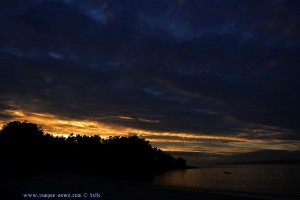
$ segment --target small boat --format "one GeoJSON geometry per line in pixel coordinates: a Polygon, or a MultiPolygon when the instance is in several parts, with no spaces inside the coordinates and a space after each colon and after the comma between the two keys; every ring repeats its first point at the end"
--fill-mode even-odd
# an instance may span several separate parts
{"type": "Polygon", "coordinates": [[[229,175],[233,173],[226,171],[223,173],[229,175]]]}

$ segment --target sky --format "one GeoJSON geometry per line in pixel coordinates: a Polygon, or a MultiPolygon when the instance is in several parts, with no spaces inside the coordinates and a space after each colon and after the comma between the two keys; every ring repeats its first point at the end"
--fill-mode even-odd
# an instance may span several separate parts
{"type": "Polygon", "coordinates": [[[104,138],[109,136],[136,135],[146,138],[153,145],[173,155],[186,157],[191,164],[296,158],[300,158],[300,77],[300,1],[286,0],[128,0],[1,0],[0,5],[0,126],[14,120],[36,123],[42,127],[44,132],[56,135],[74,134],[99,135],[104,138]]]}

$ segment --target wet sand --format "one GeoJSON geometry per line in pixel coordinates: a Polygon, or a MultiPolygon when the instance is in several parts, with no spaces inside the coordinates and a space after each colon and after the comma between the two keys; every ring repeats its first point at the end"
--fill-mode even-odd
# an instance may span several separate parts
{"type": "Polygon", "coordinates": [[[69,198],[64,197],[58,198],[41,198],[44,199],[85,199],[118,200],[194,200],[201,199],[206,200],[225,199],[229,200],[242,199],[278,199],[276,198],[268,198],[250,195],[219,192],[206,191],[160,186],[148,183],[139,183],[115,180],[97,177],[90,175],[75,174],[69,173],[64,173],[54,174],[48,173],[46,174],[40,174],[16,180],[0,180],[0,199],[39,199],[37,198],[24,198],[22,194],[56,194],[54,195],[63,194],[77,195],[77,197],[69,198]]]}

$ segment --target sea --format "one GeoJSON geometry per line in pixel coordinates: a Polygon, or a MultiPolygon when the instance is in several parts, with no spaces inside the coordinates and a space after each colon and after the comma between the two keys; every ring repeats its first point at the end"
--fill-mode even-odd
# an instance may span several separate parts
{"type": "Polygon", "coordinates": [[[254,194],[258,196],[262,195],[277,197],[295,197],[295,199],[300,199],[300,164],[248,164],[243,164],[239,165],[224,165],[204,166],[200,166],[196,168],[190,169],[170,171],[156,176],[153,183],[160,185],[207,191],[229,193],[235,193],[254,194]]]}

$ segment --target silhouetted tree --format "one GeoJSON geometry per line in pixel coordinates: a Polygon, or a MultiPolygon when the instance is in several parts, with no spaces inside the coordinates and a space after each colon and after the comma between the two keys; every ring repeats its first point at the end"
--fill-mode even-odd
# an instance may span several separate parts
{"type": "Polygon", "coordinates": [[[55,137],[49,134],[45,134],[41,128],[35,124],[26,122],[13,121],[4,126],[0,132],[0,150],[2,153],[0,171],[5,172],[9,172],[12,174],[25,174],[37,171],[68,171],[91,172],[106,176],[129,178],[133,178],[150,177],[157,173],[172,169],[180,168],[181,169],[185,168],[186,160],[182,158],[174,158],[153,146],[143,138],[135,136],[124,137],[114,136],[104,139],[97,135],[91,136],[70,134],[68,137],[55,137]]]}
{"type": "Polygon", "coordinates": [[[30,144],[38,142],[42,142],[41,141],[44,135],[43,130],[38,126],[36,124],[24,122],[14,121],[3,126],[2,130],[0,132],[0,138],[1,142],[12,143],[18,144],[25,143],[30,144]]]}

